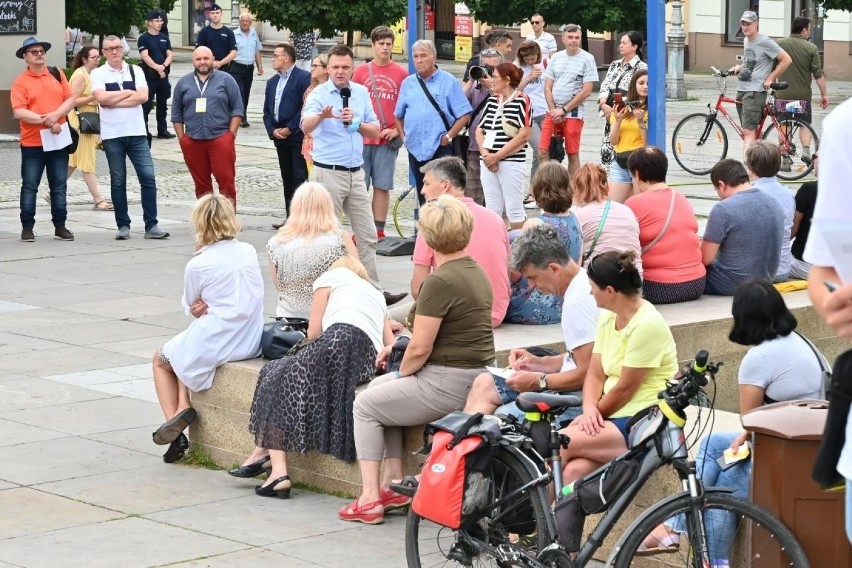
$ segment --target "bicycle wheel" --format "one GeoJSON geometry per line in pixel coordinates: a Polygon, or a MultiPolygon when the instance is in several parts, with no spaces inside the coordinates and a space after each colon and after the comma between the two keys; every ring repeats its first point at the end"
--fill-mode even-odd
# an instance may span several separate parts
{"type": "MultiPolygon", "coordinates": [[[[495,548],[499,546],[504,553],[535,557],[551,540],[545,519],[547,500],[547,493],[545,487],[537,486],[518,495],[496,509],[489,511],[470,528],[455,530],[441,526],[419,516],[410,507],[407,519],[406,532],[406,555],[409,568],[422,568],[440,566],[495,567],[515,566],[499,559],[495,548]]],[[[492,490],[491,502],[495,502],[532,479],[527,470],[516,456],[506,450],[500,450],[493,457],[492,490]]]]}
{"type": "MultiPolygon", "coordinates": [[[[707,545],[711,555],[728,559],[731,568],[763,568],[783,566],[797,568],[809,568],[809,563],[801,546],[788,528],[769,512],[753,504],[726,493],[708,493],[704,495],[703,518],[707,545]]],[[[688,567],[701,566],[700,554],[696,555],[692,552],[701,549],[697,539],[692,537],[698,530],[681,534],[679,547],[670,552],[647,556],[636,552],[655,527],[679,513],[685,514],[687,527],[698,526],[697,521],[689,511],[690,496],[685,496],[656,505],[651,514],[636,526],[634,530],[623,537],[623,544],[614,564],[616,568],[635,566],[645,566],[688,567]]]]}
{"type": "Polygon", "coordinates": [[[687,116],[678,123],[672,135],[672,150],[676,161],[687,172],[696,175],[708,175],[715,164],[726,157],[728,149],[728,140],[726,131],[715,117],[711,119],[707,113],[696,113],[687,116]]]}
{"type": "Polygon", "coordinates": [[[415,186],[411,186],[400,194],[394,202],[392,211],[394,226],[399,236],[403,238],[407,238],[414,235],[414,225],[416,221],[414,217],[416,194],[415,186]],[[412,192],[413,196],[409,197],[412,192]]]}
{"type": "Polygon", "coordinates": [[[812,171],[813,165],[810,160],[806,161],[802,159],[802,147],[801,136],[808,132],[811,137],[810,148],[815,151],[818,146],[819,138],[810,124],[798,118],[779,120],[781,129],[776,128],[774,123],[770,123],[761,138],[774,144],[780,149],[782,157],[781,170],[777,173],[777,177],[786,180],[797,180],[802,178],[812,171]]]}

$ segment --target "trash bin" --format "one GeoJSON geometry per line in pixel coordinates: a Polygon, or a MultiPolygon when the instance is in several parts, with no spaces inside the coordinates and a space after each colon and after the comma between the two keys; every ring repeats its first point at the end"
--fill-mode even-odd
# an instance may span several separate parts
{"type": "Polygon", "coordinates": [[[742,422],[746,430],[754,433],[753,448],[753,472],[750,491],[752,501],[776,515],[794,533],[804,549],[812,568],[852,566],[852,549],[845,533],[845,492],[826,492],[810,477],[827,415],[827,401],[799,400],[762,406],[742,415],[742,422]]]}

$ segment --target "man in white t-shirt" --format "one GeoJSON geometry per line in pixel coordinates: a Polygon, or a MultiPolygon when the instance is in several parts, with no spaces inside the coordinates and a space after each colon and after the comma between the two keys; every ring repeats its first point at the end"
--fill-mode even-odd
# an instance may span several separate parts
{"type": "Polygon", "coordinates": [[[543,58],[547,59],[551,57],[557,52],[558,48],[557,43],[553,35],[545,31],[545,21],[541,14],[535,13],[530,17],[529,21],[534,31],[526,36],[526,40],[534,41],[540,45],[543,58]]]}
{"type": "Polygon", "coordinates": [[[157,192],[154,168],[149,146],[142,105],[148,102],[148,86],[141,67],[124,63],[122,41],[118,36],[109,35],[104,40],[102,50],[107,62],[91,73],[92,93],[100,106],[101,131],[100,135],[109,166],[111,181],[111,195],[117,227],[116,240],[127,240],[130,235],[130,218],[128,212],[126,180],[126,159],[130,159],[139,180],[145,230],[144,239],[164,239],[170,235],[158,226],[156,197],[157,192]]]}
{"type": "MultiPolygon", "coordinates": [[[[599,311],[591,292],[589,280],[585,270],[572,260],[564,244],[553,227],[546,225],[538,225],[526,231],[514,241],[511,248],[510,267],[526,276],[531,286],[537,288],[543,293],[564,296],[561,322],[566,351],[564,355],[538,356],[525,349],[512,349],[509,358],[509,372],[499,374],[482,373],[474,380],[464,411],[469,413],[482,412],[521,415],[514,402],[521,392],[551,391],[562,394],[581,396],[583,383],[592,353],[599,311]]],[[[571,420],[582,413],[582,408],[569,408],[560,416],[560,420],[571,420]]]]}
{"type": "Polygon", "coordinates": [[[593,85],[598,79],[596,62],[591,54],[581,49],[581,26],[574,24],[563,25],[563,42],[566,48],[552,57],[545,73],[544,95],[549,110],[542,124],[542,131],[539,143],[539,162],[544,163],[550,159],[549,151],[551,139],[554,135],[564,137],[565,151],[568,157],[568,170],[572,176],[580,167],[579,151],[584,118],[584,103],[592,91],[593,85]]]}
{"type": "MultiPolygon", "coordinates": [[[[849,277],[849,267],[840,264],[841,259],[835,258],[825,229],[832,227],[849,229],[849,220],[852,216],[852,193],[848,189],[849,181],[852,177],[852,163],[849,159],[849,149],[852,145],[852,100],[848,100],[835,109],[823,122],[823,135],[819,151],[821,163],[818,193],[810,231],[803,258],[813,264],[808,279],[808,291],[814,306],[837,334],[847,341],[852,340],[852,281],[849,277]],[[830,292],[829,284],[839,286],[836,291],[830,292]],[[840,276],[846,273],[845,283],[840,276]]],[[[846,479],[846,530],[848,539],[852,542],[852,411],[850,411],[845,430],[845,443],[835,470],[846,479]]],[[[836,364],[834,370],[834,379],[844,385],[846,391],[852,391],[852,376],[840,376],[841,366],[836,364]]]]}

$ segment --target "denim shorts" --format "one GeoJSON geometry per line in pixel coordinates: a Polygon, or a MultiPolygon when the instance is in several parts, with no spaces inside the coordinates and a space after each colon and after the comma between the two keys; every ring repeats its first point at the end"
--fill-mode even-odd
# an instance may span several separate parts
{"type": "Polygon", "coordinates": [[[394,186],[394,176],[396,159],[399,151],[391,149],[387,144],[375,145],[364,144],[363,153],[364,162],[362,167],[365,175],[365,181],[368,191],[371,187],[390,191],[394,186]]]}
{"type": "Polygon", "coordinates": [[[614,158],[610,165],[609,173],[607,178],[609,182],[618,183],[632,183],[632,177],[630,173],[619,165],[614,158]]]}
{"type": "MultiPolygon", "coordinates": [[[[515,416],[520,421],[524,419],[524,412],[517,408],[516,400],[520,393],[509,388],[504,378],[492,374],[492,378],[496,389],[501,400],[501,405],[495,410],[494,414],[507,415],[515,416]]],[[[582,407],[577,407],[567,409],[557,417],[557,420],[563,423],[563,427],[582,413],[582,407]]],[[[580,397],[581,391],[553,392],[553,394],[572,394],[580,397]]]]}

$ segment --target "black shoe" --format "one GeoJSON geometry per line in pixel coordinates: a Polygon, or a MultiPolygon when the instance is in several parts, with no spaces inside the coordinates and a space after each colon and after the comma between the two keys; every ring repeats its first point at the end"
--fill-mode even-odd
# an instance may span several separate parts
{"type": "Polygon", "coordinates": [[[170,132],[166,131],[158,133],[156,137],[159,139],[172,139],[176,138],[176,135],[170,132]]]}
{"type": "Polygon", "coordinates": [[[248,121],[244,119],[241,123],[241,127],[246,128],[244,127],[249,127],[250,125],[248,121]]]}
{"type": "Polygon", "coordinates": [[[286,222],[286,220],[279,223],[273,223],[272,225],[273,229],[277,230],[284,226],[286,222]]]}
{"type": "Polygon", "coordinates": [[[153,440],[155,444],[162,445],[170,444],[180,437],[182,433],[195,419],[197,415],[196,411],[191,407],[185,409],[178,413],[171,419],[161,425],[153,434],[153,440]]]}
{"type": "Polygon", "coordinates": [[[228,474],[235,477],[242,478],[249,478],[257,476],[271,468],[270,457],[266,456],[250,464],[229,470],[228,474]]]}
{"type": "Polygon", "coordinates": [[[74,237],[73,233],[64,226],[55,228],[55,239],[60,240],[69,241],[73,241],[74,237]]]}
{"type": "Polygon", "coordinates": [[[26,242],[34,242],[35,238],[34,232],[32,228],[23,228],[21,234],[21,241],[26,242]]]}
{"type": "Polygon", "coordinates": [[[289,477],[285,475],[265,485],[255,486],[255,494],[259,496],[269,497],[276,496],[282,499],[289,499],[291,488],[291,482],[289,477]]]}
{"type": "Polygon", "coordinates": [[[409,294],[407,293],[394,294],[384,291],[384,296],[387,307],[395,304],[404,298],[409,294]]]}
{"type": "Polygon", "coordinates": [[[163,457],[163,461],[166,463],[172,463],[181,459],[185,454],[189,447],[189,442],[185,435],[182,432],[169,446],[163,457]]]}

